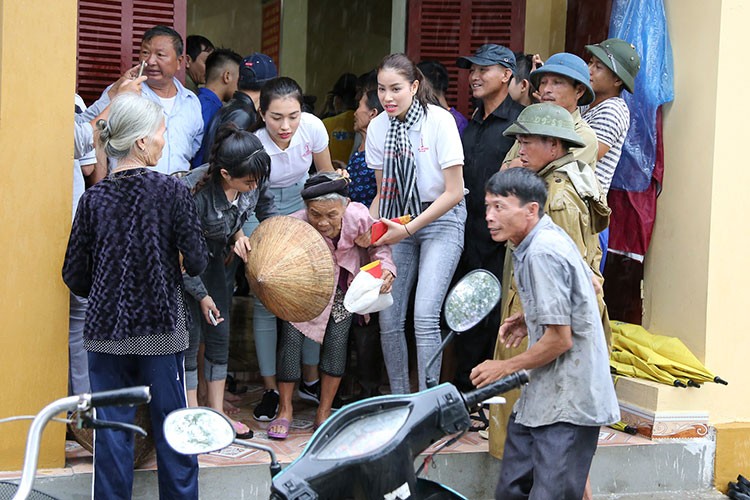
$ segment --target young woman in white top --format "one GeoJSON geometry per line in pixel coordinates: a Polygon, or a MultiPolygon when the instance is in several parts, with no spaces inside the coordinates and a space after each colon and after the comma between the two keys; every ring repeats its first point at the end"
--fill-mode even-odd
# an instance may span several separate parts
{"type": "MultiPolygon", "coordinates": [[[[386,57],[378,68],[378,95],[385,111],[372,120],[368,128],[365,151],[368,166],[376,171],[378,194],[370,207],[373,217],[382,217],[389,230],[375,244],[392,244],[394,262],[400,274],[392,289],[394,305],[380,313],[381,341],[392,393],[410,393],[407,350],[404,329],[408,298],[416,283],[414,318],[420,390],[425,388],[426,363],[439,347],[441,340],[439,320],[442,304],[463,248],[466,213],[463,180],[463,148],[455,121],[450,113],[438,105],[418,68],[404,54],[393,54],[386,57]],[[406,214],[417,216],[405,226],[386,220],[406,214]]],[[[436,378],[440,371],[440,363],[436,363],[431,372],[436,378]]]]}
{"type": "MultiPolygon", "coordinates": [[[[265,84],[260,93],[258,121],[252,129],[262,143],[271,160],[271,171],[269,179],[270,190],[274,195],[276,206],[281,215],[288,215],[305,207],[300,193],[308,176],[309,169],[313,163],[318,172],[333,170],[328,144],[328,134],[321,120],[311,114],[302,111],[303,96],[301,87],[292,78],[278,77],[265,84]]],[[[266,391],[261,402],[254,410],[254,419],[264,421],[274,420],[278,409],[279,398],[276,381],[276,357],[277,327],[276,318],[256,299],[254,304],[253,327],[258,360],[266,391]]],[[[306,399],[316,398],[320,346],[306,337],[303,349],[303,381],[300,385],[301,396],[306,399]]],[[[243,227],[245,234],[249,235],[258,223],[249,219],[250,224],[243,227]]]]}

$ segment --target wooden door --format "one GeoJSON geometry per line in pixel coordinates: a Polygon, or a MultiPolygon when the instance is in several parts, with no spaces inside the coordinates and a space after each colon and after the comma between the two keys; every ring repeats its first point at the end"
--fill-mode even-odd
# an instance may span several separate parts
{"type": "Polygon", "coordinates": [[[446,98],[449,104],[468,116],[470,111],[470,95],[468,79],[465,72],[459,72],[455,64],[456,58],[463,55],[473,54],[478,47],[486,43],[494,43],[506,46],[515,51],[523,50],[525,23],[525,0],[409,0],[408,7],[407,54],[415,63],[424,60],[438,60],[447,67],[450,78],[450,83],[446,98]]]}
{"type": "MultiPolygon", "coordinates": [[[[153,26],[161,24],[172,27],[182,35],[184,41],[186,34],[186,0],[78,0],[78,9],[77,91],[83,98],[86,103],[90,104],[98,98],[105,87],[116,80],[126,70],[136,64],[140,49],[140,43],[144,32],[153,26]]],[[[182,79],[183,73],[177,76],[182,79]]]]}

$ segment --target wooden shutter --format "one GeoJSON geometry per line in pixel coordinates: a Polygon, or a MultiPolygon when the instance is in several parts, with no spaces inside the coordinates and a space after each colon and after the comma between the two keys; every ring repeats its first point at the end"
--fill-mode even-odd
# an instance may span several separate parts
{"type": "MultiPolygon", "coordinates": [[[[159,24],[173,27],[185,40],[186,22],[186,0],[78,0],[78,11],[77,91],[83,98],[86,103],[90,104],[98,98],[105,87],[113,82],[126,70],[137,63],[143,33],[148,29],[159,24]]],[[[178,78],[183,78],[182,71],[178,78]]]]}
{"type": "Polygon", "coordinates": [[[281,23],[281,0],[264,0],[262,6],[262,28],[261,53],[268,55],[274,62],[279,69],[280,67],[280,45],[281,23]]]}
{"type": "Polygon", "coordinates": [[[486,43],[494,43],[506,46],[515,51],[523,50],[525,15],[525,0],[409,0],[407,42],[407,55],[416,62],[429,59],[440,61],[449,71],[450,83],[446,98],[449,104],[468,116],[470,109],[470,95],[468,79],[465,71],[459,71],[455,64],[456,58],[462,55],[473,54],[478,47],[486,43]]]}

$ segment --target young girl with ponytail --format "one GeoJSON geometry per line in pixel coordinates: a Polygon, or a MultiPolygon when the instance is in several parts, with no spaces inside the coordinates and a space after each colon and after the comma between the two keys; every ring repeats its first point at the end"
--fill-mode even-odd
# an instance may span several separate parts
{"type": "MultiPolygon", "coordinates": [[[[242,225],[253,211],[260,221],[278,214],[268,187],[271,160],[259,140],[252,133],[237,128],[231,123],[219,129],[207,165],[193,170],[183,180],[192,188],[194,199],[209,252],[208,268],[198,277],[183,276],[188,297],[188,309],[191,316],[190,341],[185,362],[189,406],[197,406],[198,365],[196,361],[200,342],[205,344],[204,372],[207,383],[207,405],[218,411],[222,411],[229,350],[229,316],[232,294],[228,284],[228,273],[234,274],[234,267],[224,264],[232,250],[244,260],[250,250],[248,238],[242,231],[242,225]]],[[[240,422],[233,422],[238,436],[251,437],[252,433],[246,425],[240,422]]]]}
{"type": "MultiPolygon", "coordinates": [[[[439,321],[442,304],[463,248],[466,213],[463,180],[463,149],[455,120],[449,112],[439,106],[422,74],[412,61],[402,54],[393,54],[386,57],[377,69],[378,95],[385,111],[372,120],[368,128],[365,151],[368,166],[375,170],[378,193],[370,208],[373,218],[381,217],[389,229],[374,245],[392,244],[393,261],[400,273],[393,286],[394,305],[380,313],[381,342],[392,393],[410,393],[408,359],[404,327],[409,296],[415,285],[414,320],[420,390],[425,388],[425,370],[427,361],[439,348],[441,338],[439,321]],[[388,219],[411,213],[416,218],[403,226],[388,219]]],[[[435,363],[430,374],[437,377],[440,372],[440,363],[435,363]]]]}

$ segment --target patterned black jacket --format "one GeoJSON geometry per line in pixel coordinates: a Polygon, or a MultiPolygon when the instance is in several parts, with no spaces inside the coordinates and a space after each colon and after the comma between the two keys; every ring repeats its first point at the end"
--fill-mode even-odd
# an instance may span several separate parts
{"type": "Polygon", "coordinates": [[[179,301],[184,301],[179,255],[183,255],[183,266],[189,275],[199,275],[207,266],[208,254],[193,200],[186,186],[177,179],[144,168],[128,170],[111,175],[85,192],[80,200],[67,248],[62,275],[71,292],[89,299],[83,337],[95,340],[119,340],[134,336],[174,334],[179,301]]]}

